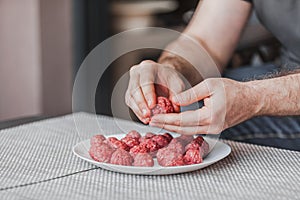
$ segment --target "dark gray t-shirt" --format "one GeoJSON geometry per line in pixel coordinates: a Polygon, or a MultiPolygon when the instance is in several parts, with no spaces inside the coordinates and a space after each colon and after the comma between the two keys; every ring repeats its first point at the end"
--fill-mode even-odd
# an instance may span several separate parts
{"type": "Polygon", "coordinates": [[[259,19],[264,26],[280,41],[283,46],[283,61],[285,67],[285,63],[289,63],[289,67],[298,65],[300,67],[300,0],[246,0],[253,4],[256,13],[259,19]]]}

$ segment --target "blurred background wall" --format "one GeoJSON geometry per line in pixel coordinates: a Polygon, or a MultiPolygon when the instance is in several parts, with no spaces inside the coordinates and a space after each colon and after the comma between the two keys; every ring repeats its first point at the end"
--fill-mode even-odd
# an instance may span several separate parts
{"type": "Polygon", "coordinates": [[[42,79],[41,58],[40,34],[39,5],[37,0],[20,1],[16,0],[0,0],[0,82],[0,120],[29,115],[34,115],[42,113],[42,92],[41,83],[42,79]]]}
{"type": "Polygon", "coordinates": [[[70,112],[71,108],[70,99],[72,83],[72,74],[71,13],[72,5],[70,0],[54,0],[50,1],[44,0],[27,0],[23,1],[15,0],[0,0],[0,86],[0,120],[4,120],[26,116],[43,115],[57,115],[70,112]]]}

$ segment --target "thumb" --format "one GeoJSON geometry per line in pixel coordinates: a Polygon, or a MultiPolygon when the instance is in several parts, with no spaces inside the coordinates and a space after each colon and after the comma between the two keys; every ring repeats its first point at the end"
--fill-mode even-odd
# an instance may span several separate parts
{"type": "Polygon", "coordinates": [[[174,104],[181,106],[186,106],[191,104],[197,101],[199,101],[209,96],[210,96],[209,88],[205,81],[204,81],[187,90],[172,97],[172,99],[171,99],[174,104]]]}

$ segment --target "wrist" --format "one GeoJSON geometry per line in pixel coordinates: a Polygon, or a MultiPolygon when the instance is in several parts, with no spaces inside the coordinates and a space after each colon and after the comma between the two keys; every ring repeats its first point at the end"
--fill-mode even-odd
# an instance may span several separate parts
{"type": "Polygon", "coordinates": [[[249,105],[251,105],[251,109],[253,114],[253,117],[258,116],[264,115],[265,113],[264,111],[267,103],[266,98],[265,92],[266,92],[262,87],[260,83],[262,81],[250,81],[244,83],[247,89],[245,91],[247,96],[252,96],[248,99],[250,99],[249,105]]]}
{"type": "Polygon", "coordinates": [[[178,71],[180,71],[179,66],[179,64],[178,57],[172,54],[164,52],[158,60],[158,63],[163,65],[169,67],[178,71]]]}
{"type": "Polygon", "coordinates": [[[191,86],[193,86],[197,84],[203,80],[203,79],[199,72],[194,68],[192,64],[187,61],[183,58],[179,56],[169,52],[166,51],[162,53],[162,54],[158,61],[158,63],[171,68],[175,70],[180,74],[188,81],[191,86]]]}

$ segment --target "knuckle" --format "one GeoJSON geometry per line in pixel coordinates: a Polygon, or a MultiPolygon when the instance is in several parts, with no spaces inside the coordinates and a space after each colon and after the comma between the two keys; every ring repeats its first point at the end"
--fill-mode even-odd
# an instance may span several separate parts
{"type": "Polygon", "coordinates": [[[138,67],[139,66],[135,65],[131,67],[129,71],[130,75],[131,76],[135,74],[138,67]]]}
{"type": "Polygon", "coordinates": [[[180,80],[178,86],[180,91],[183,91],[185,89],[185,85],[182,80],[180,80]]]}
{"type": "Polygon", "coordinates": [[[202,132],[202,134],[209,134],[209,127],[205,128],[202,132]]]}
{"type": "Polygon", "coordinates": [[[213,120],[212,119],[209,115],[207,118],[206,116],[203,120],[204,123],[208,125],[212,123],[213,120]]]}
{"type": "Polygon", "coordinates": [[[151,94],[147,93],[146,95],[145,93],[145,98],[146,100],[150,100],[154,99],[154,98],[153,94],[151,94]]]}
{"type": "Polygon", "coordinates": [[[125,99],[131,99],[132,98],[131,95],[131,90],[128,89],[125,94],[125,99]]]}
{"type": "Polygon", "coordinates": [[[145,104],[144,103],[143,101],[138,101],[137,104],[138,107],[143,109],[145,104]]]}
{"type": "Polygon", "coordinates": [[[194,116],[197,120],[197,125],[201,125],[203,122],[203,121],[200,110],[195,110],[197,111],[193,111],[191,114],[191,116],[194,116]]]}
{"type": "Polygon", "coordinates": [[[218,126],[211,126],[209,130],[208,129],[209,134],[218,134],[222,131],[221,130],[218,126]]]}
{"type": "Polygon", "coordinates": [[[130,95],[126,94],[128,95],[125,95],[125,102],[127,106],[128,106],[132,105],[130,104],[131,100],[130,95]]]}
{"type": "Polygon", "coordinates": [[[179,118],[180,119],[175,119],[174,123],[176,126],[180,126],[181,125],[181,121],[183,121],[179,118]]]}
{"type": "Polygon", "coordinates": [[[190,102],[192,100],[191,95],[189,92],[188,94],[187,94],[183,97],[182,97],[185,102],[190,102]]]}
{"type": "Polygon", "coordinates": [[[152,89],[152,87],[153,83],[149,80],[145,80],[147,81],[143,81],[143,83],[141,85],[143,91],[151,91],[152,89]]]}
{"type": "Polygon", "coordinates": [[[152,64],[155,62],[151,60],[145,60],[140,63],[140,64],[144,65],[145,63],[147,65],[152,64]]]}
{"type": "Polygon", "coordinates": [[[173,129],[175,129],[175,132],[182,133],[184,132],[183,127],[177,126],[173,129]]]}

